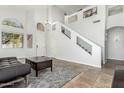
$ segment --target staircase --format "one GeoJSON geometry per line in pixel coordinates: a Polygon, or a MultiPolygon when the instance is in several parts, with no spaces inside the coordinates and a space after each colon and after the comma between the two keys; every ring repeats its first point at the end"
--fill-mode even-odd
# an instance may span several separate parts
{"type": "Polygon", "coordinates": [[[106,6],[91,6],[84,9],[75,13],[74,14],[65,16],[65,24],[59,22],[55,22],[51,24],[53,25],[50,27],[51,31],[49,31],[47,35],[49,39],[48,40],[47,45],[48,43],[48,56],[51,56],[60,59],[69,61],[93,66],[97,67],[101,67],[103,63],[104,65],[105,60],[104,56],[105,42],[106,16],[106,6]],[[90,10],[91,12],[91,9],[96,10],[96,12],[94,12],[93,16],[92,16],[85,18],[85,13],[90,10]]]}
{"type": "Polygon", "coordinates": [[[92,6],[75,13],[74,14],[65,16],[65,24],[63,24],[59,22],[54,22],[52,25],[52,31],[49,31],[49,38],[48,42],[52,44],[49,44],[49,55],[63,60],[67,60],[73,62],[75,62],[88,65],[99,67],[100,67],[102,66],[100,65],[105,63],[105,32],[106,28],[108,30],[112,28],[118,27],[122,27],[124,26],[124,22],[122,21],[121,21],[124,17],[124,13],[123,11],[124,7],[120,5],[116,6],[110,6],[106,8],[106,6],[92,6]],[[84,13],[89,9],[93,9],[91,8],[95,8],[97,9],[97,13],[90,17],[86,18],[84,18],[84,13]],[[106,15],[106,11],[107,9],[107,13],[106,15]],[[107,14],[107,18],[106,16],[107,14]]]}
{"type": "Polygon", "coordinates": [[[59,22],[54,22],[52,25],[52,31],[49,31],[48,37],[49,37],[48,43],[52,43],[50,44],[49,45],[49,56],[51,56],[59,59],[66,60],[71,62],[75,62],[77,63],[89,65],[97,67],[100,67],[101,69],[101,48],[100,46],[96,44],[84,37],[79,34],[75,31],[71,29],[67,26],[59,22]]]}

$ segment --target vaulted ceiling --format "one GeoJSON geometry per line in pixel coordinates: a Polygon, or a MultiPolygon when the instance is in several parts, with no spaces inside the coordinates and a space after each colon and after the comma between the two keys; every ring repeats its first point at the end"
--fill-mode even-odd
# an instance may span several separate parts
{"type": "Polygon", "coordinates": [[[83,9],[89,6],[90,5],[57,5],[55,6],[62,10],[67,14],[68,14],[68,15],[76,12],[80,10],[81,9],[83,9]]]}
{"type": "MultiPolygon", "coordinates": [[[[67,14],[68,14],[68,15],[76,12],[80,10],[81,9],[83,9],[89,6],[90,5],[50,5],[56,7],[63,11],[67,14]]],[[[36,8],[47,7],[47,5],[0,5],[0,9],[13,9],[26,10],[32,9],[36,8]]],[[[49,5],[48,4],[48,6],[49,6],[49,5]]]]}

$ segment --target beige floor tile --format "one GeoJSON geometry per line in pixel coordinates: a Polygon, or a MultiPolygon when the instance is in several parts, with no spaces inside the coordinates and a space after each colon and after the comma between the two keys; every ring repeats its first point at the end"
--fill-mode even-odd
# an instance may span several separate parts
{"type": "Polygon", "coordinates": [[[104,73],[101,73],[101,74],[96,81],[96,84],[95,82],[94,87],[99,88],[110,88],[112,83],[112,76],[104,73]]]}
{"type": "Polygon", "coordinates": [[[112,82],[113,77],[115,69],[122,69],[124,67],[124,63],[122,64],[119,60],[119,64],[117,61],[112,62],[112,60],[111,60],[106,64],[104,65],[102,69],[98,68],[97,68],[90,66],[79,64],[75,64],[78,68],[78,66],[82,67],[82,73],[81,73],[73,79],[63,86],[63,87],[74,88],[111,88],[112,82]]]}
{"type": "Polygon", "coordinates": [[[64,88],[73,88],[73,86],[71,82],[66,83],[63,87],[64,88]]]}

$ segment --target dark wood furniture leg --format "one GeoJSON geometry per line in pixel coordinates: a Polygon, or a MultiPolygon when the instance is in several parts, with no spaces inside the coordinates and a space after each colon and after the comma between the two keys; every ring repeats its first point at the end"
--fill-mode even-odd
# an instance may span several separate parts
{"type": "Polygon", "coordinates": [[[51,62],[51,73],[53,71],[52,60],[51,62]]]}
{"type": "Polygon", "coordinates": [[[37,64],[35,64],[36,76],[37,77],[38,77],[38,73],[37,64]]]}
{"type": "Polygon", "coordinates": [[[52,64],[51,67],[51,73],[53,69],[52,68],[52,64]]]}
{"type": "Polygon", "coordinates": [[[51,68],[51,73],[52,71],[52,66],[51,68]]]}
{"type": "Polygon", "coordinates": [[[38,70],[36,70],[36,77],[38,77],[38,70]]]}

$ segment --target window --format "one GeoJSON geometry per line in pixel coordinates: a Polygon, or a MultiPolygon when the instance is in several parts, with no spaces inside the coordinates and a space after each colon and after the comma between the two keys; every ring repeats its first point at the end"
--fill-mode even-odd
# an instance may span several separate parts
{"type": "Polygon", "coordinates": [[[25,37],[21,34],[17,34],[5,32],[2,32],[2,48],[23,48],[23,37],[25,37]]]}
{"type": "Polygon", "coordinates": [[[71,38],[71,32],[66,29],[63,27],[61,27],[61,32],[66,35],[70,40],[71,38]]]}
{"type": "Polygon", "coordinates": [[[92,55],[92,46],[79,37],[77,37],[77,45],[78,45],[87,52],[92,55]]]}
{"type": "Polygon", "coordinates": [[[75,15],[68,18],[68,23],[71,23],[77,21],[78,19],[77,15],[75,15]]]}
{"type": "Polygon", "coordinates": [[[108,16],[110,16],[118,14],[123,12],[123,6],[121,5],[117,5],[119,6],[115,6],[113,7],[108,9],[108,16]]]}
{"type": "Polygon", "coordinates": [[[41,23],[37,23],[37,30],[39,31],[43,31],[44,33],[44,25],[41,23]]]}
{"type": "Polygon", "coordinates": [[[94,8],[87,10],[83,12],[83,18],[91,17],[92,16],[97,14],[97,7],[94,7],[94,8]]]}
{"type": "Polygon", "coordinates": [[[2,21],[2,25],[11,26],[12,27],[19,28],[23,29],[24,28],[22,23],[20,21],[15,18],[6,18],[2,21]]]}

